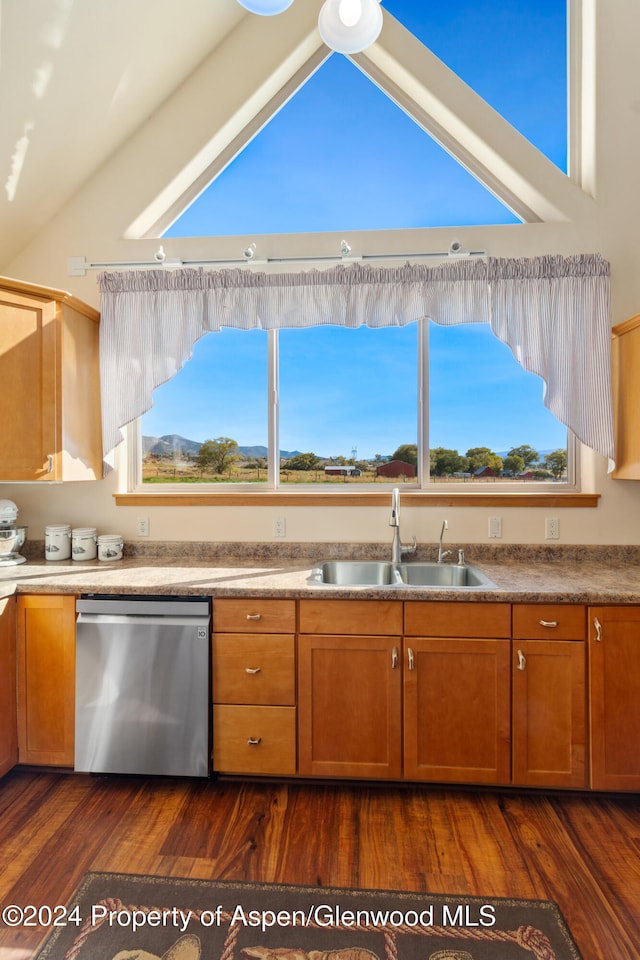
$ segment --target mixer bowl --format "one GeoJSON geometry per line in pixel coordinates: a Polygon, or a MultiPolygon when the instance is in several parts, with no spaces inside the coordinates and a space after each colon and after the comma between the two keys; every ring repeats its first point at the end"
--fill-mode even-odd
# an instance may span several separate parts
{"type": "Polygon", "coordinates": [[[5,559],[16,555],[25,542],[26,538],[27,526],[14,525],[4,526],[0,525],[0,559],[5,559]]]}

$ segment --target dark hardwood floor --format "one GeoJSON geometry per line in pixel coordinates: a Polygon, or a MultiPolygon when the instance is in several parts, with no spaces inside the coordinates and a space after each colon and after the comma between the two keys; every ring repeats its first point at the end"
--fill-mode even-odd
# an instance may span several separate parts
{"type": "MultiPolygon", "coordinates": [[[[86,870],[343,887],[390,889],[448,894],[552,899],[559,904],[585,960],[638,960],[640,956],[640,797],[634,796],[544,795],[362,785],[172,781],[93,777],[15,769],[0,782],[0,905],[67,903],[86,870]]],[[[30,960],[47,931],[40,928],[9,929],[0,922],[0,960],[30,960]]]]}

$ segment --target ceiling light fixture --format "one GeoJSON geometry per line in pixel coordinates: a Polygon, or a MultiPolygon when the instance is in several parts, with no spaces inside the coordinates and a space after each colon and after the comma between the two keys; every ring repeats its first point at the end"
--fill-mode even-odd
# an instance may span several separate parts
{"type": "MultiPolygon", "coordinates": [[[[353,54],[361,52],[375,42],[381,31],[383,23],[383,16],[379,0],[325,0],[319,14],[318,27],[323,42],[336,53],[353,54]]],[[[292,4],[293,0],[237,0],[243,7],[253,13],[269,16],[283,12],[292,4]]]]}
{"type": "Polygon", "coordinates": [[[250,12],[260,15],[268,16],[280,14],[286,10],[293,2],[293,0],[237,0],[241,5],[250,12]]]}
{"type": "Polygon", "coordinates": [[[319,13],[318,24],[319,32],[324,43],[336,52],[347,54],[359,53],[374,43],[382,30],[383,16],[378,0],[326,0],[319,13]]]}

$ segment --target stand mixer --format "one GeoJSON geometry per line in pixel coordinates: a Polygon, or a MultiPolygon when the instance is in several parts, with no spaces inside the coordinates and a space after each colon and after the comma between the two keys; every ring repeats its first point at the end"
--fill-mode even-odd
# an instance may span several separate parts
{"type": "Polygon", "coordinates": [[[12,501],[5,499],[0,499],[0,566],[20,564],[26,562],[26,557],[20,555],[19,551],[25,542],[26,538],[27,527],[16,524],[18,513],[17,505],[12,501]]]}

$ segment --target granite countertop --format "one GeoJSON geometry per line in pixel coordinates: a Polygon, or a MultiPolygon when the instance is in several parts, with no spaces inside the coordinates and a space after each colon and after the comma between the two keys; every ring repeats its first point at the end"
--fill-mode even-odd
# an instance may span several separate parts
{"type": "MultiPolygon", "coordinates": [[[[421,599],[471,601],[602,603],[640,603],[640,548],[629,547],[536,548],[509,546],[496,550],[475,544],[465,547],[468,562],[479,567],[495,585],[495,589],[480,588],[464,589],[408,587],[339,587],[308,582],[314,561],[341,557],[372,558],[388,558],[387,545],[347,548],[343,545],[300,545],[299,556],[290,555],[296,552],[290,544],[288,556],[279,558],[277,548],[272,545],[235,545],[239,557],[230,556],[230,545],[219,551],[194,544],[180,545],[153,545],[153,554],[133,545],[122,560],[113,562],[45,562],[43,552],[34,547],[24,564],[0,567],[0,597],[18,593],[130,593],[206,595],[217,597],[259,596],[263,597],[322,598],[421,599]]],[[[430,544],[423,555],[418,559],[433,559],[430,544]]]]}

